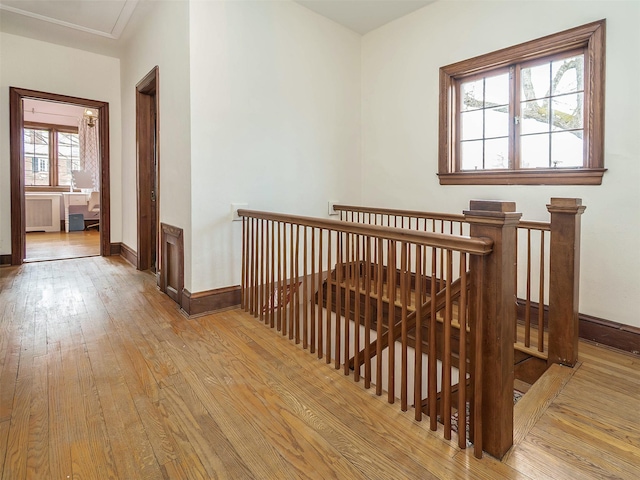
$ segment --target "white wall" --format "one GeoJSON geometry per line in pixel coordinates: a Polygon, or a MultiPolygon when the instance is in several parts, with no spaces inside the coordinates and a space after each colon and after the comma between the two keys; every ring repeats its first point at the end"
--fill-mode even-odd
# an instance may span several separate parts
{"type": "Polygon", "coordinates": [[[197,292],[240,283],[241,222],[230,223],[230,203],[247,202],[252,209],[320,216],[326,216],[328,199],[356,202],[360,200],[360,36],[290,1],[269,2],[253,1],[212,2],[192,1],[190,6],[191,42],[191,114],[193,266],[192,291],[197,292]]]}
{"type": "Polygon", "coordinates": [[[122,166],[123,243],[137,251],[136,168],[135,85],[157,65],[159,69],[159,101],[160,215],[160,221],[184,229],[185,245],[185,287],[190,289],[191,265],[190,174],[191,170],[190,137],[189,34],[189,11],[188,2],[165,1],[155,1],[139,5],[134,15],[138,15],[136,32],[125,43],[121,60],[121,76],[123,119],[122,166]]]}
{"type": "Polygon", "coordinates": [[[588,208],[582,217],[582,247],[580,313],[640,327],[637,303],[640,293],[640,130],[640,97],[635,94],[640,73],[640,3],[636,1],[545,1],[533,2],[491,1],[440,1],[367,34],[362,41],[363,148],[362,169],[363,202],[368,205],[390,206],[460,213],[472,198],[515,200],[524,218],[531,220],[549,220],[545,205],[551,197],[580,197],[588,208]],[[438,117],[438,71],[442,66],[594,21],[607,18],[605,167],[609,169],[600,186],[440,186],[437,179],[438,117]]]}
{"type": "Polygon", "coordinates": [[[83,98],[108,102],[110,117],[111,220],[111,242],[118,242],[121,237],[121,204],[120,200],[121,134],[120,63],[118,59],[21,37],[0,32],[0,113],[0,195],[0,254],[11,254],[9,127],[9,87],[16,87],[83,98]]]}

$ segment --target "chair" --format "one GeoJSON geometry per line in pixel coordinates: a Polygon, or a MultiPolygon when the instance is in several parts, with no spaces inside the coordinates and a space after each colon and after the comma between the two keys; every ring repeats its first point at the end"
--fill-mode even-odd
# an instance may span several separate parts
{"type": "MultiPolygon", "coordinates": [[[[91,192],[88,203],[88,212],[95,213],[99,214],[100,210],[100,192],[93,191],[95,192],[91,192]]],[[[98,222],[91,224],[86,227],[87,229],[92,228],[98,228],[100,223],[98,218],[98,222]]]]}

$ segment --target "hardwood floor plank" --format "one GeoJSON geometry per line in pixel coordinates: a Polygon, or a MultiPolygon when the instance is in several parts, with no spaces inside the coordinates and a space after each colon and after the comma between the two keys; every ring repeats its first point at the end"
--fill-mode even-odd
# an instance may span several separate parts
{"type": "MultiPolygon", "coordinates": [[[[580,342],[580,368],[574,370],[559,392],[542,400],[530,400],[532,417],[516,408],[515,424],[526,425],[505,462],[490,458],[475,459],[471,449],[460,450],[453,441],[442,440],[442,427],[432,433],[427,422],[416,422],[411,411],[405,413],[364,387],[238,309],[187,320],[172,300],[158,292],[154,275],[136,271],[119,257],[36,263],[0,269],[0,478],[172,479],[298,478],[379,479],[511,479],[638,478],[640,440],[639,415],[640,358],[580,342]]],[[[553,392],[558,378],[531,387],[553,392]]]]}
{"type": "Polygon", "coordinates": [[[26,472],[28,478],[50,478],[49,461],[49,417],[47,396],[48,388],[48,365],[49,357],[43,355],[34,357],[33,364],[33,376],[32,393],[30,410],[26,472]]]}

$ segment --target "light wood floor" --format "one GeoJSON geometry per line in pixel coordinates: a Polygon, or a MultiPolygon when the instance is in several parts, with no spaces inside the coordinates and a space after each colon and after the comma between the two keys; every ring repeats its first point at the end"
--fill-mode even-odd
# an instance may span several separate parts
{"type": "Polygon", "coordinates": [[[66,233],[64,231],[58,232],[30,232],[26,233],[26,261],[37,261],[76,258],[96,255],[100,255],[100,233],[96,228],[83,231],[77,231],[66,233]]]}
{"type": "MultiPolygon", "coordinates": [[[[428,422],[416,423],[411,412],[400,413],[398,405],[390,405],[239,310],[191,319],[183,318],[172,301],[157,291],[152,275],[136,271],[120,258],[95,257],[65,261],[34,263],[0,269],[0,478],[5,479],[160,479],[164,478],[205,479],[363,479],[552,478],[563,479],[638,478],[640,467],[640,358],[581,344],[581,366],[576,370],[560,369],[559,380],[542,386],[547,399],[537,407],[522,407],[533,420],[519,422],[517,443],[503,463],[486,456],[480,461],[428,429],[428,422]]],[[[521,402],[533,397],[537,383],[521,402]]]]}

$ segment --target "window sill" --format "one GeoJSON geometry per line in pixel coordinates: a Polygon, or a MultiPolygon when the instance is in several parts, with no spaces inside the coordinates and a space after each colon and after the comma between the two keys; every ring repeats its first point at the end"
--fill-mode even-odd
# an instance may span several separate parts
{"type": "Polygon", "coordinates": [[[608,169],[602,168],[592,168],[590,169],[543,169],[515,171],[493,171],[442,173],[438,174],[440,185],[601,185],[604,172],[608,169]]]}

